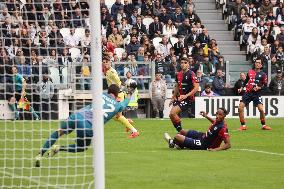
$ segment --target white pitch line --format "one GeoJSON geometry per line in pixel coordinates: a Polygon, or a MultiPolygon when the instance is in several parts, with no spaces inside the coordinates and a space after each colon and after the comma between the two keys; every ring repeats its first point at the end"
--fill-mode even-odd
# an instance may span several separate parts
{"type": "Polygon", "coordinates": [[[233,149],[231,150],[238,151],[244,151],[253,152],[265,154],[274,155],[280,156],[284,156],[284,154],[282,153],[269,152],[260,150],[248,149],[233,149]]]}
{"type": "Polygon", "coordinates": [[[0,171],[3,175],[7,175],[13,178],[13,177],[17,177],[25,179],[30,181],[36,184],[40,187],[42,187],[42,185],[44,185],[52,188],[59,189],[64,189],[64,188],[59,186],[55,186],[49,185],[49,184],[45,182],[41,182],[36,179],[28,178],[24,176],[22,178],[20,175],[14,174],[10,172],[6,171],[1,171],[0,169],[0,171]]]}

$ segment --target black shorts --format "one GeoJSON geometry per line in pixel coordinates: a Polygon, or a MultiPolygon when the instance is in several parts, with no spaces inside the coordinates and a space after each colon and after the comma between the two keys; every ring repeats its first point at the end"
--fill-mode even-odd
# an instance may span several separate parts
{"type": "Polygon", "coordinates": [[[242,96],[241,102],[242,102],[246,105],[248,105],[252,100],[255,107],[256,106],[259,104],[263,104],[262,101],[260,94],[250,93],[244,93],[242,96]]]}
{"type": "Polygon", "coordinates": [[[173,106],[179,106],[182,111],[186,111],[190,109],[193,103],[192,100],[186,99],[182,101],[175,101],[173,104],[173,106]]]}
{"type": "Polygon", "coordinates": [[[185,140],[183,145],[187,148],[194,150],[205,150],[207,149],[204,144],[203,137],[204,133],[193,130],[189,130],[186,134],[185,136],[185,140]]]}

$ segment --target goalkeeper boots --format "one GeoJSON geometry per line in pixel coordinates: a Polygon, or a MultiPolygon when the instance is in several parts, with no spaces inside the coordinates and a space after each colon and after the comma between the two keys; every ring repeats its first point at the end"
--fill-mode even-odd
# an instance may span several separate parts
{"type": "Polygon", "coordinates": [[[58,145],[53,145],[50,149],[48,153],[48,154],[49,157],[53,157],[55,155],[59,152],[60,146],[58,145]]]}
{"type": "Polygon", "coordinates": [[[41,160],[42,158],[41,154],[38,154],[35,159],[36,160],[35,163],[35,167],[40,167],[41,160]]]}
{"type": "Polygon", "coordinates": [[[175,146],[174,142],[173,141],[173,140],[168,133],[164,133],[164,137],[169,146],[169,148],[174,148],[175,146]]]}
{"type": "Polygon", "coordinates": [[[139,136],[139,132],[132,132],[129,137],[130,138],[135,138],[139,136]]]}

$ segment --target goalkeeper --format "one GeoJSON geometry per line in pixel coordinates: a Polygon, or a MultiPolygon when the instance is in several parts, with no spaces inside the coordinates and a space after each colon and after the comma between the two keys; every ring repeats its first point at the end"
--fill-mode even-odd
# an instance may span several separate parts
{"type": "MultiPolygon", "coordinates": [[[[110,61],[108,57],[103,57],[103,73],[105,74],[108,86],[112,85],[110,84],[115,84],[121,87],[121,82],[119,77],[115,69],[111,67],[111,65],[110,61]]],[[[131,130],[130,138],[134,138],[138,136],[139,136],[139,132],[135,129],[131,123],[134,121],[127,119],[122,115],[122,112],[119,112],[114,118],[115,121],[119,121],[121,123],[125,126],[127,131],[130,130],[131,130]]],[[[122,92],[121,91],[118,95],[117,101],[119,101],[123,100],[125,94],[122,92]]]]}
{"type": "MultiPolygon", "coordinates": [[[[93,106],[89,105],[79,110],[75,113],[69,116],[68,120],[62,122],[60,128],[56,131],[50,135],[50,136],[46,141],[36,158],[35,166],[39,168],[41,159],[48,150],[49,156],[53,156],[60,151],[72,152],[73,153],[82,152],[88,149],[88,147],[91,143],[92,137],[93,137],[92,122],[93,116],[92,107],[93,106]],[[62,135],[66,135],[70,133],[76,129],[77,138],[76,139],[76,143],[68,146],[63,146],[53,145],[62,135]]],[[[121,102],[117,102],[116,99],[120,89],[117,85],[113,84],[109,86],[107,93],[103,93],[103,99],[104,119],[104,123],[108,122],[109,120],[119,112],[126,108],[129,102],[129,99],[131,95],[136,88],[136,85],[132,85],[127,88],[127,95],[125,99],[121,102]]]]}

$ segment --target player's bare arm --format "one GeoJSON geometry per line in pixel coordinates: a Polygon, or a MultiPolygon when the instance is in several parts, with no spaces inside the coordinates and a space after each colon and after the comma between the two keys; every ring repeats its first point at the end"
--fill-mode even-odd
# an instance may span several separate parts
{"type": "Polygon", "coordinates": [[[224,138],[224,142],[223,140],[224,144],[217,148],[211,149],[213,148],[207,149],[210,151],[217,151],[226,150],[230,148],[231,148],[230,137],[228,136],[225,140],[224,138]]]}
{"type": "Polygon", "coordinates": [[[202,116],[207,119],[212,123],[214,122],[214,119],[208,116],[208,115],[205,111],[201,111],[200,114],[202,116]]]}

